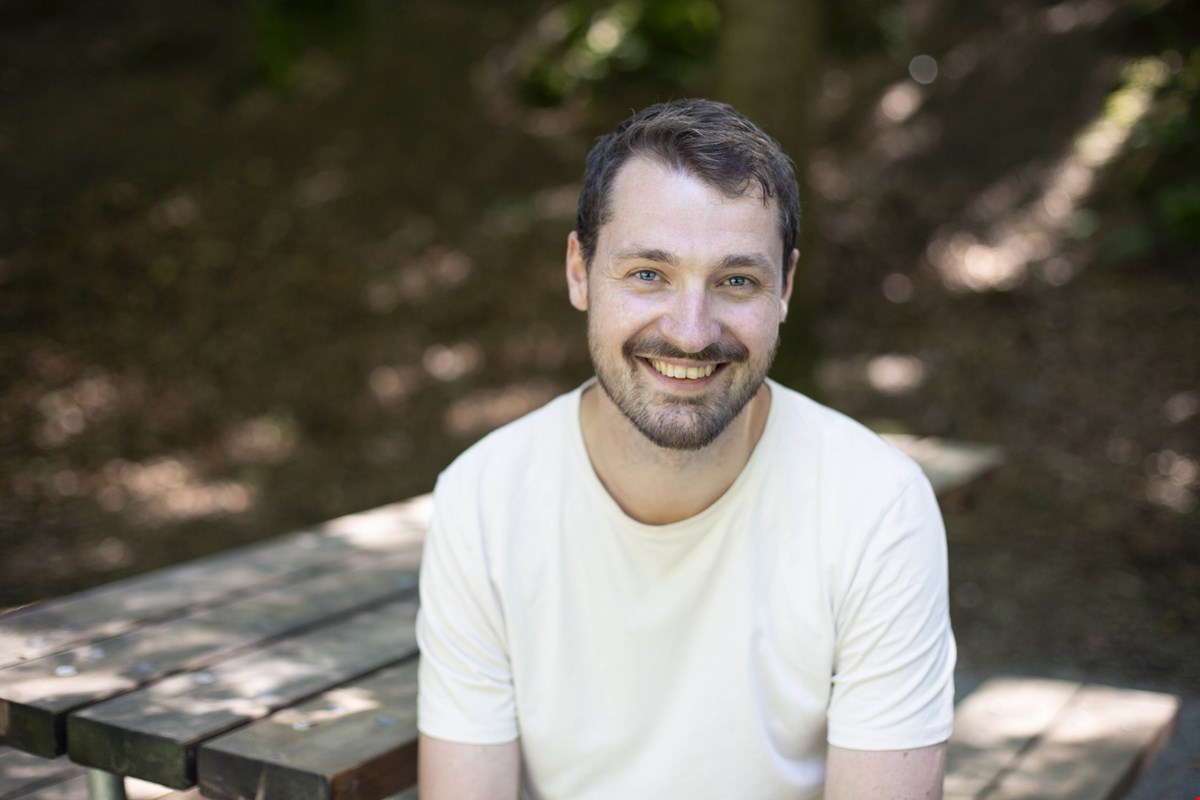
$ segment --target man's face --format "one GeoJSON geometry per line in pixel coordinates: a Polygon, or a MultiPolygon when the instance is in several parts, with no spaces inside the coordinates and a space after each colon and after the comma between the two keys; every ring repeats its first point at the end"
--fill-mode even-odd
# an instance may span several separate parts
{"type": "MultiPolygon", "coordinates": [[[[588,313],[589,348],[600,385],[625,416],[656,445],[672,449],[699,450],[716,439],[760,388],[773,358],[791,281],[785,282],[779,255],[781,241],[776,204],[751,195],[731,200],[696,177],[643,158],[633,158],[622,167],[612,187],[610,220],[600,229],[590,270],[586,268],[574,233],[569,241],[567,271],[572,304],[588,313]]],[[[795,265],[796,253],[789,259],[789,272],[795,265]]]]}

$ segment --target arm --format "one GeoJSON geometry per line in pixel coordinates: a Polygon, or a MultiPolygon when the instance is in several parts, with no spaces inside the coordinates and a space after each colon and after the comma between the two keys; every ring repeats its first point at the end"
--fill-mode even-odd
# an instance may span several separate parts
{"type": "Polygon", "coordinates": [[[449,742],[422,734],[419,738],[418,765],[419,789],[422,800],[517,800],[519,776],[519,746],[517,741],[494,745],[472,745],[449,742]]]}
{"type": "Polygon", "coordinates": [[[945,742],[935,745],[909,750],[871,751],[846,749],[831,745],[828,749],[825,800],[858,800],[863,797],[879,800],[942,800],[946,749],[945,742]]]}

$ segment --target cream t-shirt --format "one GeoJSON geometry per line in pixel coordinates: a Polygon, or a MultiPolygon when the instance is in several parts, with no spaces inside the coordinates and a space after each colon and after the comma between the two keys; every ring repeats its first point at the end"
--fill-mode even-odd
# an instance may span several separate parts
{"type": "Polygon", "coordinates": [[[944,530],[934,496],[919,467],[857,423],[771,381],[772,402],[763,435],[735,484],[714,504],[693,518],[658,527],[629,519],[605,490],[591,467],[578,421],[581,387],[493,433],[462,455],[439,478],[421,573],[419,730],[431,737],[487,745],[521,739],[523,796],[547,800],[654,798],[762,800],[821,796],[827,743],[861,750],[912,749],[947,740],[951,724],[955,646],[949,623],[944,530]]]}

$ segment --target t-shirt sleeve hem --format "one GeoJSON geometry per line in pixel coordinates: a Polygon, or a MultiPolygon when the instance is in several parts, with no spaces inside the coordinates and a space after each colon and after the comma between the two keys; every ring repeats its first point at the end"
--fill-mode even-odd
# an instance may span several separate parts
{"type": "Polygon", "coordinates": [[[939,744],[948,740],[952,731],[952,725],[948,723],[914,731],[902,732],[889,731],[876,733],[865,732],[845,734],[830,731],[827,736],[827,743],[840,748],[866,751],[909,750],[939,744]]]}
{"type": "Polygon", "coordinates": [[[464,726],[442,725],[420,722],[417,727],[420,733],[439,740],[462,744],[483,745],[496,745],[509,743],[518,739],[520,734],[513,728],[489,728],[474,726],[464,726]]]}

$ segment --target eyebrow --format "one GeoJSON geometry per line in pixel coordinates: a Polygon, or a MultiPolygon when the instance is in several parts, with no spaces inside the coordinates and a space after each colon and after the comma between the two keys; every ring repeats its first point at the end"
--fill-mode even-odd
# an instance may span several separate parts
{"type": "Polygon", "coordinates": [[[722,258],[718,265],[718,269],[758,269],[772,274],[776,262],[761,254],[754,253],[752,254],[731,254],[722,258]]]}
{"type": "Polygon", "coordinates": [[[679,260],[674,254],[658,248],[640,247],[635,246],[615,253],[613,257],[613,261],[624,261],[639,260],[674,265],[678,265],[679,260]]]}
{"type": "MultiPolygon", "coordinates": [[[[679,265],[679,258],[674,254],[659,248],[634,246],[617,252],[613,255],[613,260],[618,262],[634,260],[668,264],[674,266],[679,265]]],[[[717,264],[717,270],[736,269],[752,269],[761,270],[768,273],[773,271],[775,262],[763,255],[758,253],[748,254],[730,254],[723,257],[717,264]]]]}

